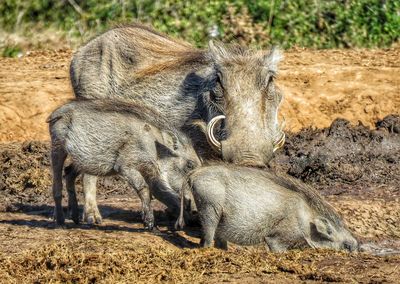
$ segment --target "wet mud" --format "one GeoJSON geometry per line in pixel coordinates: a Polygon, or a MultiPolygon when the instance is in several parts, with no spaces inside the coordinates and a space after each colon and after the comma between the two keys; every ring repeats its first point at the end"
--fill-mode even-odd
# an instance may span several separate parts
{"type": "Polygon", "coordinates": [[[383,119],[376,122],[376,127],[372,129],[361,124],[354,126],[344,119],[335,119],[329,127],[324,129],[305,129],[296,134],[289,134],[283,150],[279,152],[271,164],[272,169],[285,172],[310,184],[328,195],[356,195],[361,198],[371,197],[392,200],[400,197],[400,115],[388,115],[383,119]]]}

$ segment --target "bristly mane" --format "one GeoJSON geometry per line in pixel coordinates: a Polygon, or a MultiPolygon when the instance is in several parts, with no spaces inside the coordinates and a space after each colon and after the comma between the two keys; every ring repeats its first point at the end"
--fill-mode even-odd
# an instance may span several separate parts
{"type": "Polygon", "coordinates": [[[117,25],[110,30],[118,30],[128,39],[134,37],[134,43],[151,54],[156,59],[150,65],[141,67],[139,70],[135,70],[134,76],[139,79],[156,74],[161,71],[169,69],[180,68],[186,65],[196,63],[202,63],[207,60],[205,51],[197,49],[188,43],[159,32],[148,26],[136,22],[131,24],[117,25]],[[164,44],[159,44],[161,40],[164,44]]]}
{"type": "Polygon", "coordinates": [[[177,46],[179,46],[179,49],[193,49],[192,45],[185,41],[174,38],[171,37],[156,30],[152,27],[139,22],[131,22],[133,23],[123,24],[119,24],[111,28],[110,30],[120,29],[129,31],[130,29],[143,30],[143,35],[142,34],[138,34],[138,36],[142,36],[146,37],[147,41],[148,40],[152,38],[149,38],[149,33],[160,38],[162,38],[167,41],[174,44],[176,49],[177,46]]]}
{"type": "Polygon", "coordinates": [[[205,52],[201,50],[194,50],[192,51],[183,52],[179,53],[174,53],[175,57],[170,58],[166,60],[147,66],[144,68],[135,71],[134,77],[138,79],[153,75],[165,70],[172,70],[180,68],[183,66],[192,65],[193,63],[196,65],[201,65],[206,63],[208,59],[205,52]]]}
{"type": "MultiPolygon", "coordinates": [[[[205,66],[213,64],[212,55],[208,49],[194,49],[192,48],[184,50],[174,51],[169,50],[168,53],[165,49],[159,50],[154,50],[154,51],[164,55],[167,59],[164,60],[135,71],[134,75],[137,79],[153,75],[165,70],[173,70],[176,68],[182,68],[182,66],[191,65],[201,65],[205,66]]],[[[252,69],[256,65],[260,65],[265,54],[265,51],[251,49],[235,44],[224,46],[224,51],[222,51],[220,55],[227,61],[225,62],[232,64],[245,65],[252,69]]]]}
{"type": "MultiPolygon", "coordinates": [[[[128,39],[134,36],[134,44],[150,53],[155,60],[146,66],[142,66],[134,72],[133,76],[137,79],[145,78],[156,74],[165,70],[173,70],[176,68],[182,68],[182,66],[205,65],[212,65],[212,56],[209,49],[197,49],[188,43],[159,32],[148,26],[138,23],[130,23],[132,24],[118,25],[111,30],[118,30],[128,39]]],[[[265,54],[265,51],[252,49],[235,44],[230,44],[226,45],[219,43],[223,48],[220,55],[224,57],[228,63],[252,66],[260,63],[265,54]]]]}

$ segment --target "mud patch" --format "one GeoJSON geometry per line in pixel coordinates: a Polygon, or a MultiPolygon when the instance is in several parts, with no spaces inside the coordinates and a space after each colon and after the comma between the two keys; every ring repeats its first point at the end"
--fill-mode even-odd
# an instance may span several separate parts
{"type": "Polygon", "coordinates": [[[390,201],[379,199],[365,199],[354,198],[354,196],[327,196],[328,201],[343,215],[349,227],[357,236],[363,240],[370,240],[372,239],[380,242],[394,239],[398,241],[398,245],[388,242],[382,245],[390,247],[396,246],[400,250],[400,204],[399,199],[390,201]]]}
{"type": "Polygon", "coordinates": [[[330,127],[321,130],[309,128],[289,136],[283,151],[279,152],[271,164],[272,168],[277,171],[285,172],[312,185],[327,195],[356,195],[361,198],[373,197],[388,200],[399,200],[400,194],[400,115],[390,115],[376,123],[376,128],[372,130],[361,124],[353,127],[348,120],[338,119],[334,120],[330,127]]]}

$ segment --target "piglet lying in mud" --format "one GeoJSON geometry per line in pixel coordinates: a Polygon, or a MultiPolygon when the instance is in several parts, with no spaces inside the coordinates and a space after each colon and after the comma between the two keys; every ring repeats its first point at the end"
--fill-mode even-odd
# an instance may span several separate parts
{"type": "MultiPolygon", "coordinates": [[[[341,249],[352,251],[358,250],[358,243],[346,227],[341,218],[329,204],[325,202],[315,190],[289,177],[282,178],[260,169],[223,165],[215,165],[201,168],[190,174],[187,185],[183,187],[182,193],[191,189],[197,208],[199,217],[203,230],[201,242],[202,247],[209,247],[215,239],[215,247],[227,249],[227,241],[241,245],[252,245],[264,243],[273,252],[305,247],[341,249]]],[[[181,205],[181,213],[175,227],[181,228],[184,224],[183,210],[185,202],[182,194],[181,205]]]]}
{"type": "MultiPolygon", "coordinates": [[[[79,216],[77,200],[75,190],[75,180],[79,173],[84,173],[97,176],[117,174],[124,176],[137,193],[142,201],[143,219],[146,228],[152,229],[154,225],[153,211],[150,204],[151,194],[168,206],[179,208],[179,193],[186,174],[201,164],[190,143],[184,135],[168,127],[168,123],[158,116],[157,112],[142,105],[102,101],[77,100],[67,103],[53,112],[48,119],[52,145],[51,154],[53,177],[53,194],[55,202],[55,216],[57,224],[63,225],[65,220],[62,208],[62,170],[67,154],[72,158],[72,165],[66,176],[66,185],[69,197],[69,207],[74,223],[79,223],[79,216]]],[[[84,217],[89,223],[100,222],[101,218],[97,208],[95,190],[95,184],[86,184],[84,179],[85,202],[84,217]]]]}

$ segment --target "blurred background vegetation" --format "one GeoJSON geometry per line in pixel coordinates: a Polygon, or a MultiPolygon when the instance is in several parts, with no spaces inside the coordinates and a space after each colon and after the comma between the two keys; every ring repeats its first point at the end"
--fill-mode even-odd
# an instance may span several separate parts
{"type": "Polygon", "coordinates": [[[3,56],[16,56],[28,48],[36,48],[75,47],[100,32],[116,24],[138,21],[152,25],[156,28],[171,35],[184,39],[200,47],[204,46],[211,36],[227,42],[234,41],[247,45],[264,46],[275,44],[288,48],[295,46],[318,48],[388,47],[399,41],[400,29],[400,0],[261,0],[257,1],[243,0],[224,1],[218,0],[199,0],[195,1],[163,0],[153,1],[147,0],[3,0],[0,3],[0,48],[3,56]]]}

